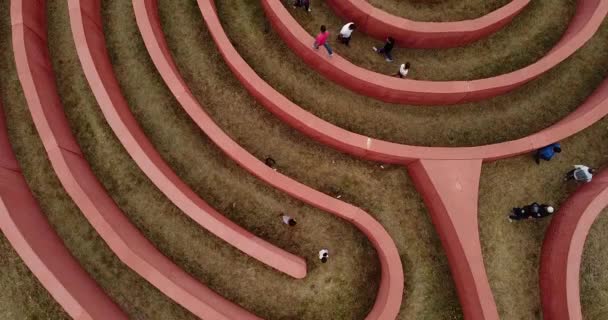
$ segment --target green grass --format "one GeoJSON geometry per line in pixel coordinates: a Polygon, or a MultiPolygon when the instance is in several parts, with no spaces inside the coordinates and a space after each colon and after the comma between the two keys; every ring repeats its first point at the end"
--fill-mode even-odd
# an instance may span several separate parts
{"type": "Polygon", "coordinates": [[[371,0],[368,2],[376,7],[394,15],[400,16],[417,21],[457,21],[478,18],[491,12],[509,3],[511,0],[472,0],[466,1],[446,0],[371,0]]]}

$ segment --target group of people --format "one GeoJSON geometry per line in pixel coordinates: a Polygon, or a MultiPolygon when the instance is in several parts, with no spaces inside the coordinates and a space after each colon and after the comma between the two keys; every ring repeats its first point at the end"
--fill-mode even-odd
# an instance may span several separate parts
{"type": "MultiPolygon", "coordinates": [[[[288,215],[285,214],[281,214],[281,219],[284,224],[291,227],[295,227],[297,224],[296,220],[292,217],[288,215]]],[[[318,252],[318,256],[321,263],[325,263],[328,261],[329,257],[329,250],[324,248],[318,252]]]]}
{"type": "MultiPolygon", "coordinates": [[[[318,50],[320,46],[325,46],[329,56],[333,57],[333,50],[328,43],[328,39],[330,34],[325,25],[322,25],[319,32],[315,38],[313,45],[314,50],[318,50]]],[[[395,45],[395,39],[389,36],[387,37],[382,47],[372,47],[373,51],[383,56],[388,63],[393,61],[392,51],[395,45]]],[[[342,27],[338,33],[337,40],[341,43],[349,47],[353,32],[356,30],[356,26],[354,22],[349,22],[342,27]]],[[[405,78],[409,72],[410,67],[410,63],[407,62],[400,65],[398,72],[392,75],[401,78],[405,78]]]]}
{"type": "MultiPolygon", "coordinates": [[[[534,203],[521,207],[514,207],[509,217],[510,221],[529,219],[539,219],[549,216],[555,212],[555,208],[551,205],[534,203]]],[[[575,181],[578,183],[586,183],[592,181],[593,175],[596,171],[594,169],[584,165],[574,165],[572,169],[565,174],[564,181],[575,181]]],[[[550,161],[556,154],[561,153],[562,149],[560,143],[554,143],[539,149],[534,155],[535,162],[539,165],[541,160],[550,161]]]]}
{"type": "MultiPolygon", "coordinates": [[[[328,41],[330,34],[325,25],[321,25],[320,31],[316,36],[312,47],[317,51],[322,45],[327,51],[329,57],[333,57],[333,50],[328,41]]],[[[392,51],[395,46],[396,42],[393,37],[388,36],[382,46],[376,46],[372,47],[373,51],[383,56],[388,63],[393,61],[392,51]]],[[[354,22],[350,22],[341,27],[338,33],[337,41],[345,46],[349,47],[353,32],[358,28],[354,22]]],[[[400,65],[399,71],[391,75],[400,78],[404,78],[408,75],[411,63],[407,62],[400,65]]],[[[307,12],[311,11],[309,0],[295,0],[294,4],[294,8],[303,7],[307,12]]]]}
{"type": "MultiPolygon", "coordinates": [[[[281,219],[284,224],[290,227],[295,227],[297,224],[296,220],[292,217],[286,214],[281,214],[281,219]]],[[[329,257],[329,250],[324,248],[320,250],[318,254],[319,258],[322,263],[326,263],[328,261],[329,257]]],[[[276,161],[272,158],[271,157],[267,157],[264,161],[266,165],[272,169],[272,170],[277,171],[276,165],[276,161]]]]}

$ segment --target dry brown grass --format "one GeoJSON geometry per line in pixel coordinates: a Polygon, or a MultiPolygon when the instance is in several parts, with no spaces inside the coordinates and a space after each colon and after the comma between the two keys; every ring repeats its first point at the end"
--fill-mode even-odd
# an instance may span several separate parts
{"type": "Polygon", "coordinates": [[[501,7],[510,2],[509,0],[474,0],[466,1],[444,0],[371,0],[368,2],[376,7],[392,14],[417,21],[457,21],[477,18],[489,13],[501,7]]]}
{"type": "Polygon", "coordinates": [[[0,232],[0,286],[2,290],[0,294],[0,318],[5,319],[70,319],[45,289],[32,274],[11,246],[7,239],[0,232]]]}
{"type": "Polygon", "coordinates": [[[369,2],[376,7],[395,15],[400,16],[417,21],[457,21],[477,18],[489,13],[507,4],[511,0],[472,0],[466,1],[448,0],[371,0],[369,2]]]}
{"type": "MultiPolygon", "coordinates": [[[[294,281],[255,262],[195,225],[152,185],[125,152],[104,119],[84,79],[71,39],[65,1],[50,1],[49,16],[52,55],[62,98],[74,132],[96,174],[125,213],[165,254],[221,294],[266,318],[279,319],[362,319],[374,298],[379,270],[375,253],[365,238],[350,225],[289,198],[254,179],[228,159],[189,121],[156,72],[139,37],[129,0],[104,2],[104,23],[110,54],[124,94],[147,135],[176,172],[204,199],[239,224],[274,243],[309,260],[309,276],[303,281],[294,281]],[[300,219],[295,231],[285,229],[277,218],[280,211],[292,212],[300,219]],[[319,246],[328,246],[334,253],[329,263],[321,266],[314,257],[319,246]]],[[[377,165],[340,154],[303,136],[269,114],[249,96],[222,61],[206,29],[194,0],[179,2],[160,0],[160,13],[169,44],[181,70],[201,104],[234,139],[259,158],[275,157],[281,171],[327,194],[342,194],[344,199],[367,210],[384,225],[397,244],[404,267],[406,285],[400,319],[462,319],[462,315],[441,245],[424,207],[405,170],[391,165],[382,171],[377,165]]],[[[562,184],[559,178],[570,164],[582,162],[597,166],[608,161],[608,120],[604,120],[564,143],[564,152],[554,161],[537,166],[527,155],[483,166],[480,200],[480,229],[488,274],[502,319],[540,319],[537,273],[540,244],[548,221],[511,224],[505,218],[510,206],[539,200],[558,204],[572,189],[562,184]]],[[[51,219],[78,258],[113,297],[135,317],[150,319],[179,319],[192,317],[116,261],[57,184],[22,100],[9,106],[11,137],[30,183],[51,219]]],[[[343,109],[345,128],[359,127],[366,117],[377,117],[376,105],[388,110],[391,106],[358,97],[322,79],[299,61],[274,34],[263,34],[264,20],[257,1],[233,3],[228,0],[218,2],[219,12],[231,37],[236,40],[240,51],[257,71],[294,101],[309,108],[313,104],[324,110],[343,109]]],[[[517,94],[449,111],[441,109],[413,108],[420,112],[402,113],[402,106],[393,106],[392,118],[418,124],[413,128],[401,128],[422,141],[437,141],[439,133],[429,136],[423,120],[450,111],[443,126],[479,126],[470,133],[491,140],[492,125],[500,119],[517,119],[524,130],[536,131],[538,124],[527,118],[534,105],[525,101],[559,101],[564,115],[598,84],[607,70],[596,71],[608,60],[602,43],[607,32],[605,27],[586,53],[566,63],[517,94]],[[492,108],[481,120],[475,108],[492,108]]],[[[593,295],[608,279],[598,278],[596,289],[583,287],[583,297],[593,295]]],[[[0,86],[18,86],[13,69],[10,77],[0,78],[0,86]]],[[[600,249],[603,239],[592,236],[588,242],[600,249]]],[[[489,47],[482,52],[494,53],[489,47]]],[[[604,229],[599,223],[593,228],[604,229]]]]}
{"type": "Polygon", "coordinates": [[[585,250],[583,254],[583,261],[581,267],[581,300],[583,312],[585,319],[592,320],[600,320],[608,318],[608,280],[608,275],[605,270],[608,270],[608,248],[606,244],[608,240],[608,209],[604,211],[595,222],[585,243],[585,250]]]}

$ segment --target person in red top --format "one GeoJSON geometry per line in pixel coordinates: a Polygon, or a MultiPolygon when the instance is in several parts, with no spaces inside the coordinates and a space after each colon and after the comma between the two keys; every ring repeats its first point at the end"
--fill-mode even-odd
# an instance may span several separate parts
{"type": "Polygon", "coordinates": [[[320,29],[320,33],[316,36],[313,46],[313,47],[316,51],[321,45],[325,47],[330,57],[333,56],[333,51],[331,47],[329,45],[327,41],[329,37],[330,33],[326,29],[325,25],[322,25],[320,29]]]}

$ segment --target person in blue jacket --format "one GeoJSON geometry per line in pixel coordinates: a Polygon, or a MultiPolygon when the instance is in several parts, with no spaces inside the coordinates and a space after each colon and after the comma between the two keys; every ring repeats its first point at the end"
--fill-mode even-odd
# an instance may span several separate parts
{"type": "Polygon", "coordinates": [[[540,159],[542,159],[546,161],[550,161],[555,155],[556,153],[560,153],[562,151],[560,143],[554,143],[545,147],[538,149],[535,155],[535,160],[537,164],[540,164],[540,159]]]}

